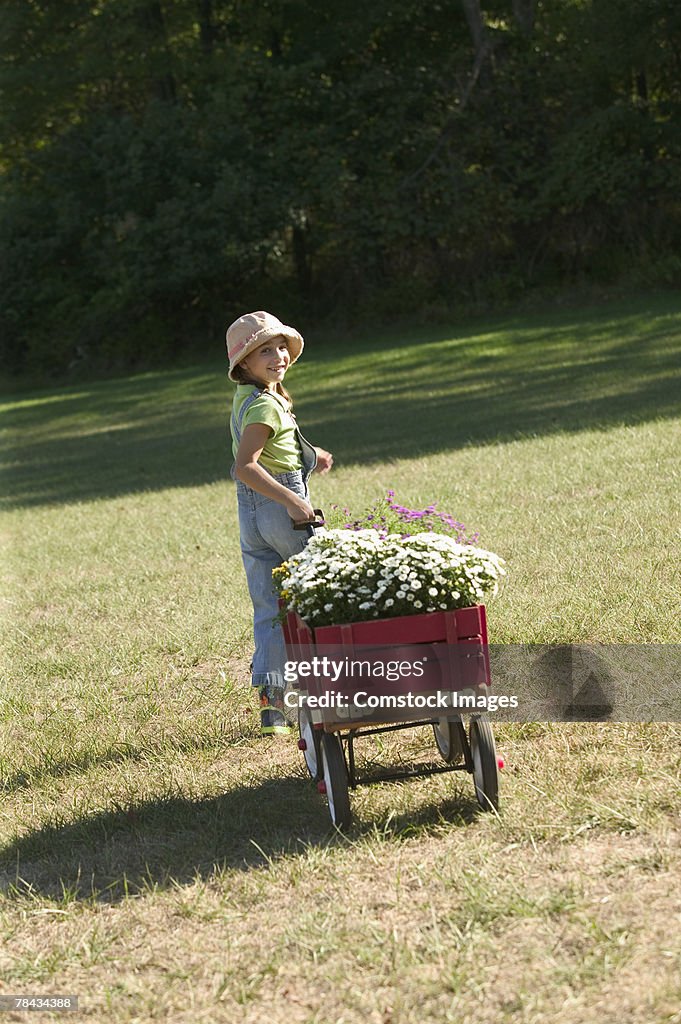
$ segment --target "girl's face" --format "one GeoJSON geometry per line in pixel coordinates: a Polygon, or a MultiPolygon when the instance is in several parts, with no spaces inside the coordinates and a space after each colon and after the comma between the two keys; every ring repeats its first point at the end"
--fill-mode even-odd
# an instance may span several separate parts
{"type": "Polygon", "coordinates": [[[253,379],[269,387],[273,386],[277,383],[282,381],[290,364],[290,355],[287,343],[283,337],[279,336],[265,342],[248,355],[241,363],[253,379]]]}

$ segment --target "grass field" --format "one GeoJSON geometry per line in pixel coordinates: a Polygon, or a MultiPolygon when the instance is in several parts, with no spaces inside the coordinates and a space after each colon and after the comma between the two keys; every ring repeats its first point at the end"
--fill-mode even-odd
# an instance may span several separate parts
{"type": "MultiPolygon", "coordinates": [[[[240,561],[226,435],[230,387],[218,356],[213,364],[11,396],[2,407],[7,458],[4,474],[3,686],[0,696],[0,994],[78,994],[80,1019],[103,1022],[299,1022],[303,1024],[436,1024],[442,1023],[679,1024],[681,1018],[681,726],[674,724],[505,724],[495,730],[504,761],[500,816],[477,814],[471,779],[455,775],[360,789],[352,796],[356,825],[346,837],[332,833],[323,800],[309,783],[294,741],[262,742],[248,682],[249,608],[240,561]]],[[[508,582],[489,610],[492,641],[503,643],[616,642],[679,643],[681,300],[659,296],[574,312],[560,311],[325,343],[312,339],[288,381],[305,434],[336,454],[336,469],[315,483],[315,504],[362,507],[392,486],[407,504],[438,502],[508,561],[508,582]]],[[[367,757],[387,763],[433,755],[432,737],[414,732],[367,748],[367,757]]]]}

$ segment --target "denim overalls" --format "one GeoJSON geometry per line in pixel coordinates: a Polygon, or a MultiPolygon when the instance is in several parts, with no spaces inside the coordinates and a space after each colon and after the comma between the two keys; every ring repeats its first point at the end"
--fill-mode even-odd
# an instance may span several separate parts
{"type": "MultiPolygon", "coordinates": [[[[307,531],[294,531],[288,512],[282,504],[264,496],[236,479],[233,465],[231,475],[236,480],[241,550],[249,590],[254,610],[254,633],[255,649],[252,666],[252,686],[285,686],[283,675],[286,655],[282,630],[276,619],[278,612],[278,602],[271,575],[273,569],[303,549],[309,537],[307,531]]],[[[317,462],[316,450],[300,433],[296,423],[296,436],[301,452],[302,469],[269,475],[302,498],[309,500],[307,481],[317,462]]],[[[238,421],[232,412],[231,427],[236,443],[240,443],[243,418],[250,405],[265,392],[256,389],[244,401],[239,411],[238,421]]]]}

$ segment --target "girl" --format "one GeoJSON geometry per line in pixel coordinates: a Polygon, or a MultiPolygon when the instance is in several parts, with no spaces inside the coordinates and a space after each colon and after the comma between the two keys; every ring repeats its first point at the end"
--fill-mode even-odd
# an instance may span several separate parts
{"type": "Polygon", "coordinates": [[[229,327],[226,334],[230,379],[237,383],[230,421],[238,504],[241,550],[254,612],[255,651],[252,664],[252,684],[260,689],[261,731],[263,735],[291,733],[283,713],[285,647],[282,630],[276,622],[278,606],[271,576],[272,570],[304,547],[308,531],[294,531],[292,522],[305,523],[315,519],[306,482],[314,469],[323,474],[334,464],[332,454],[309,444],[301,434],[291,412],[291,399],[282,382],[290,365],[300,357],[304,343],[300,334],[265,311],[244,314],[229,327]]]}

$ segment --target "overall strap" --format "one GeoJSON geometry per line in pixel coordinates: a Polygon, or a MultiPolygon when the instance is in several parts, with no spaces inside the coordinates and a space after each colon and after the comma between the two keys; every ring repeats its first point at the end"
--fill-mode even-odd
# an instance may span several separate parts
{"type": "Polygon", "coordinates": [[[232,409],[231,421],[232,431],[238,446],[241,440],[241,428],[244,416],[247,410],[254,401],[261,396],[265,392],[255,389],[243,402],[239,411],[238,422],[233,411],[232,409]]]}

